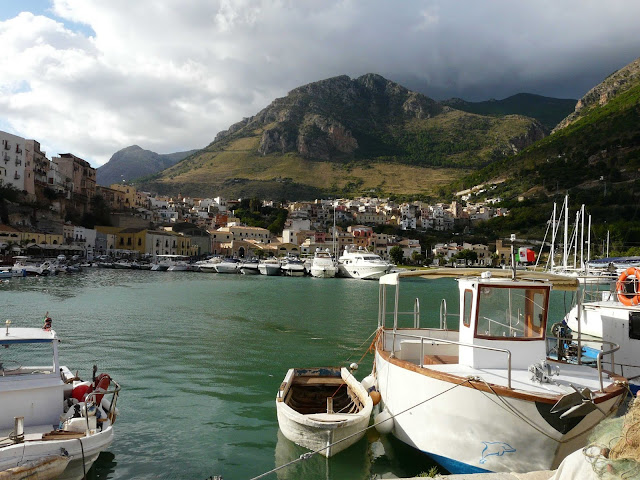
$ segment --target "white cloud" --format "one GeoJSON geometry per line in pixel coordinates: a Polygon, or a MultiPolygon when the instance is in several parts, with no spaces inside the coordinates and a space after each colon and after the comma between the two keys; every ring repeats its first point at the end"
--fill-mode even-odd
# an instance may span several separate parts
{"type": "Polygon", "coordinates": [[[507,96],[524,90],[545,95],[578,97],[608,74],[635,58],[640,50],[636,24],[640,3],[633,0],[612,0],[604,10],[600,2],[582,0],[523,2],[496,0],[492,2],[417,0],[394,2],[379,0],[208,0],[185,2],[181,0],[109,0],[52,0],[52,18],[25,12],[0,24],[0,125],[9,125],[14,133],[39,140],[50,155],[70,151],[97,166],[107,161],[116,150],[134,144],[162,153],[204,147],[224,128],[246,116],[254,114],[276,97],[299,85],[341,74],[356,76],[372,71],[438,98],[456,95],[471,99],[507,96]]]}

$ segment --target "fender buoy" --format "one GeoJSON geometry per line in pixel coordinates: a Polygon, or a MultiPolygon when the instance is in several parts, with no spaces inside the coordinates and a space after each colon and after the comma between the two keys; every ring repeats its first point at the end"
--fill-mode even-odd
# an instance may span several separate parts
{"type": "Polygon", "coordinates": [[[372,400],[374,406],[378,404],[380,402],[381,398],[381,394],[378,392],[374,390],[369,393],[369,394],[372,400]]]}
{"type": "Polygon", "coordinates": [[[93,386],[90,383],[87,382],[80,384],[73,388],[72,393],[72,397],[79,402],[84,402],[87,395],[89,393],[93,390],[93,386]]]}
{"type": "Polygon", "coordinates": [[[394,421],[389,411],[385,408],[383,411],[374,416],[374,422],[376,430],[381,434],[389,434],[392,432],[394,425],[394,421]]]}
{"type": "Polygon", "coordinates": [[[630,306],[634,306],[640,304],[640,292],[638,286],[640,282],[640,268],[630,267],[620,275],[617,281],[616,286],[617,298],[623,305],[630,306]],[[632,287],[631,291],[626,291],[630,284],[632,287]],[[633,276],[635,279],[628,279],[633,276]]]}

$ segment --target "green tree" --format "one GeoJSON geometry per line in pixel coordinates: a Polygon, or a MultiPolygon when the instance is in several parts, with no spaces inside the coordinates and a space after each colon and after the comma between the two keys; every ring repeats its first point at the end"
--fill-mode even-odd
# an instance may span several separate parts
{"type": "Polygon", "coordinates": [[[401,264],[403,259],[404,255],[403,251],[401,247],[396,245],[396,246],[392,247],[389,252],[389,255],[392,261],[396,264],[401,264]]]}

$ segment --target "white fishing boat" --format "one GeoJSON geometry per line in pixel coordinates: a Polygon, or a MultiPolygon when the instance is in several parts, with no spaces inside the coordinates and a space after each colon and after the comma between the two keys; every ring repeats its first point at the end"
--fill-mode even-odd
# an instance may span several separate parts
{"type": "Polygon", "coordinates": [[[113,263],[113,268],[116,269],[131,269],[131,262],[128,262],[130,261],[123,259],[121,259],[113,263]]]}
{"type": "Polygon", "coordinates": [[[394,265],[384,260],[378,255],[362,249],[363,248],[356,249],[353,247],[346,247],[343,253],[338,260],[338,274],[343,277],[347,277],[361,279],[377,279],[390,272],[394,265]]]}
{"type": "Polygon", "coordinates": [[[284,276],[304,276],[305,272],[304,262],[296,257],[292,256],[287,256],[282,260],[280,265],[281,271],[284,276]]]}
{"type": "Polygon", "coordinates": [[[258,269],[259,264],[258,260],[246,260],[240,264],[240,272],[244,275],[260,275],[259,268],[258,269]]]}
{"type": "Polygon", "coordinates": [[[197,268],[198,271],[206,273],[216,273],[216,269],[215,266],[223,260],[219,257],[214,257],[209,259],[201,261],[196,262],[197,268]]]}
{"type": "Polygon", "coordinates": [[[113,441],[119,385],[106,374],[95,376],[92,382],[82,382],[65,366],[59,365],[58,348],[59,340],[48,319],[44,328],[14,328],[9,321],[0,333],[0,396],[0,479],[4,473],[9,478],[54,478],[77,479],[83,478],[97,458],[113,441]],[[28,367],[26,362],[35,359],[42,363],[28,367]],[[62,475],[56,472],[62,468],[62,475]]]}
{"type": "Polygon", "coordinates": [[[640,287],[640,268],[631,267],[622,273],[610,291],[583,289],[579,300],[564,318],[564,322],[573,332],[569,333],[572,343],[576,346],[575,332],[581,338],[586,337],[574,351],[579,351],[585,362],[592,361],[602,348],[602,344],[614,343],[620,346],[620,350],[615,353],[614,372],[629,379],[631,389],[635,394],[640,388],[640,287]],[[590,342],[588,337],[603,340],[600,342],[590,342]]]}
{"type": "Polygon", "coordinates": [[[324,251],[317,248],[310,269],[311,275],[318,278],[331,278],[335,277],[338,270],[337,264],[328,249],[324,251]]]}
{"type": "Polygon", "coordinates": [[[384,410],[375,419],[380,429],[389,431],[400,440],[426,453],[452,473],[521,472],[555,469],[565,456],[585,445],[590,431],[602,420],[615,413],[625,397],[628,386],[626,379],[605,370],[603,357],[617,350],[617,345],[599,353],[596,368],[549,359],[546,337],[548,305],[551,288],[576,290],[578,284],[576,279],[529,271],[520,279],[507,278],[513,273],[503,270],[483,273],[470,269],[437,269],[433,270],[390,274],[380,278],[379,327],[375,347],[374,378],[362,381],[366,387],[370,380],[381,394],[384,410]],[[401,278],[453,276],[458,280],[460,307],[458,330],[446,329],[446,315],[441,316],[440,328],[421,328],[418,301],[409,317],[413,322],[403,329],[400,295],[401,278]]]}
{"type": "Polygon", "coordinates": [[[260,261],[258,266],[260,274],[270,276],[275,276],[280,275],[280,262],[275,258],[271,258],[260,261]]]}
{"type": "Polygon", "coordinates": [[[363,437],[368,425],[373,406],[372,400],[364,388],[346,368],[333,367],[323,368],[295,368],[288,371],[278,391],[276,399],[277,416],[280,429],[286,438],[299,445],[325,456],[330,457],[352,445],[363,437]]]}
{"type": "Polygon", "coordinates": [[[224,274],[236,274],[240,273],[239,266],[240,268],[240,261],[235,258],[224,258],[221,262],[217,263],[214,267],[217,273],[224,274]]]}

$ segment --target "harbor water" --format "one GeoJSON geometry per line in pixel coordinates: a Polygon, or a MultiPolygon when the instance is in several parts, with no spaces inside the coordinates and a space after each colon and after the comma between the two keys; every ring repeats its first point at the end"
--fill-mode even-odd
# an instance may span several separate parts
{"type": "MultiPolygon", "coordinates": [[[[158,272],[91,268],[77,274],[37,278],[15,278],[0,282],[0,321],[11,320],[14,326],[40,326],[47,311],[53,319],[53,326],[62,340],[60,351],[61,363],[88,380],[94,363],[100,372],[107,372],[122,385],[114,443],[100,457],[88,477],[100,479],[205,479],[218,474],[226,480],[249,479],[299,458],[306,450],[289,442],[278,431],[274,396],[289,367],[336,366],[359,362],[358,379],[371,372],[372,354],[366,354],[377,326],[378,285],[376,281],[207,274],[190,272],[158,272]]],[[[390,437],[380,437],[372,428],[361,442],[328,460],[318,455],[278,471],[267,478],[294,479],[360,479],[416,476],[434,466],[425,456],[390,437]]],[[[440,300],[447,299],[449,313],[458,313],[458,292],[455,280],[441,279],[427,282],[411,281],[403,288],[403,311],[413,311],[416,296],[420,301],[420,326],[439,326],[440,300]]],[[[559,291],[552,296],[550,322],[558,321],[571,302],[559,291]]],[[[455,328],[457,321],[450,316],[449,326],[455,328]]]]}

